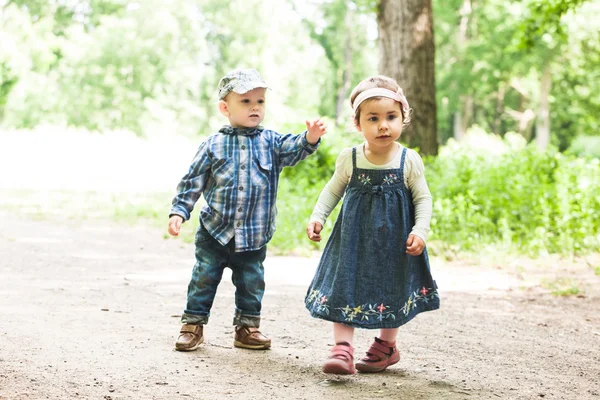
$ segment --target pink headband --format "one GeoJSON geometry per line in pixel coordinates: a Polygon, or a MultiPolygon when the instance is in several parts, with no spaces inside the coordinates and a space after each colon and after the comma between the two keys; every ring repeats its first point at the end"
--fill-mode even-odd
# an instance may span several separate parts
{"type": "Polygon", "coordinates": [[[409,105],[405,96],[401,88],[400,88],[395,92],[391,90],[383,88],[372,88],[364,91],[359,94],[355,99],[353,105],[355,115],[361,103],[370,98],[377,97],[384,97],[392,99],[400,103],[403,112],[404,118],[404,123],[408,123],[410,121],[409,114],[409,105]]]}

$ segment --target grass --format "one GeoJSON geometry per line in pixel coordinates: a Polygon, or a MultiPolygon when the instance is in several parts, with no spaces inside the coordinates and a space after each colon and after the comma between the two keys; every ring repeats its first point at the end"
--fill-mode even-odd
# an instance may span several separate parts
{"type": "Polygon", "coordinates": [[[542,287],[550,290],[553,295],[562,297],[569,296],[573,296],[578,295],[582,293],[582,291],[579,287],[578,283],[571,279],[567,278],[559,278],[551,281],[547,280],[542,281],[542,287]]]}
{"type": "MultiPolygon", "coordinates": [[[[168,214],[171,205],[172,193],[106,193],[87,191],[70,191],[0,190],[0,209],[24,215],[39,220],[62,218],[70,220],[110,220],[131,225],[142,223],[165,230],[162,236],[165,240],[181,240],[185,243],[192,243],[199,224],[199,212],[204,204],[203,200],[197,203],[189,221],[183,224],[181,232],[178,238],[171,237],[167,232],[168,214]]],[[[304,231],[309,216],[298,207],[298,202],[279,200],[278,228],[273,239],[269,245],[269,250],[274,254],[288,254],[309,255],[319,247],[307,240],[300,240],[297,232],[289,234],[293,231],[304,231]]],[[[331,222],[328,227],[334,226],[331,222]]]]}
{"type": "Polygon", "coordinates": [[[68,191],[54,190],[50,191],[20,190],[0,190],[0,208],[9,212],[13,212],[40,219],[63,218],[70,220],[86,220],[90,219],[109,220],[134,224],[142,220],[157,226],[166,224],[171,195],[166,193],[105,193],[89,191],[68,191]]]}

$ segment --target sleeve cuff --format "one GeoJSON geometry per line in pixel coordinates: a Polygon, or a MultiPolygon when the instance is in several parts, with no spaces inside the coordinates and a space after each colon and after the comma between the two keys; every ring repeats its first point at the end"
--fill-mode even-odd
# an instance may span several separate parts
{"type": "Polygon", "coordinates": [[[323,226],[325,225],[326,219],[323,218],[318,215],[314,214],[310,217],[309,223],[312,222],[318,222],[323,226]]]}
{"type": "Polygon", "coordinates": [[[303,147],[312,150],[316,150],[321,142],[321,138],[318,139],[317,143],[313,144],[310,144],[307,140],[307,136],[308,132],[306,129],[302,135],[302,143],[303,147]]]}
{"type": "Polygon", "coordinates": [[[181,217],[182,217],[184,222],[190,219],[190,214],[186,211],[179,208],[174,208],[176,207],[172,208],[169,214],[169,218],[173,216],[173,215],[177,215],[181,217]]]}
{"type": "Polygon", "coordinates": [[[427,243],[427,239],[428,235],[427,234],[417,230],[414,230],[409,233],[419,237],[423,240],[426,245],[427,243]]]}

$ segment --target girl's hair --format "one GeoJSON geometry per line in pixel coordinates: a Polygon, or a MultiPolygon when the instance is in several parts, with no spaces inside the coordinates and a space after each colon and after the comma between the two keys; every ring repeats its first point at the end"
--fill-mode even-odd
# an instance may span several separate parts
{"type": "MultiPolygon", "coordinates": [[[[374,88],[384,88],[394,92],[398,92],[405,98],[402,90],[396,81],[389,77],[382,75],[378,75],[369,77],[360,82],[351,92],[350,99],[351,106],[354,107],[354,101],[359,94],[366,90],[374,88]]],[[[410,121],[410,117],[411,109],[410,109],[407,101],[405,101],[400,103],[400,107],[403,121],[406,126],[410,121]]],[[[383,97],[373,97],[375,98],[368,99],[359,106],[354,115],[354,124],[359,125],[361,106],[366,102],[373,99],[380,99],[383,97]]]]}

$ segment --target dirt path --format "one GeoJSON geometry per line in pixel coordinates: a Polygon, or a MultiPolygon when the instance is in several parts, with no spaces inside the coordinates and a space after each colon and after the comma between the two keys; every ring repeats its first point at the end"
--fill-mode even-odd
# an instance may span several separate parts
{"type": "MultiPolygon", "coordinates": [[[[585,295],[578,297],[555,297],[535,284],[557,269],[498,268],[444,263],[434,259],[432,263],[442,296],[442,309],[421,315],[401,329],[399,339],[402,361],[383,374],[333,378],[319,371],[331,343],[330,324],[310,318],[303,306],[304,293],[317,261],[312,259],[268,257],[263,329],[273,340],[273,349],[262,353],[233,348],[232,344],[233,287],[227,277],[221,285],[210,322],[205,331],[206,344],[194,353],[179,353],[172,350],[191,269],[192,247],[175,240],[163,240],[163,232],[153,228],[84,221],[61,223],[16,217],[0,211],[0,399],[377,399],[600,399],[600,278],[582,263],[564,266],[580,275],[585,295]]],[[[358,355],[365,351],[374,332],[358,331],[356,341],[358,355]]]]}

